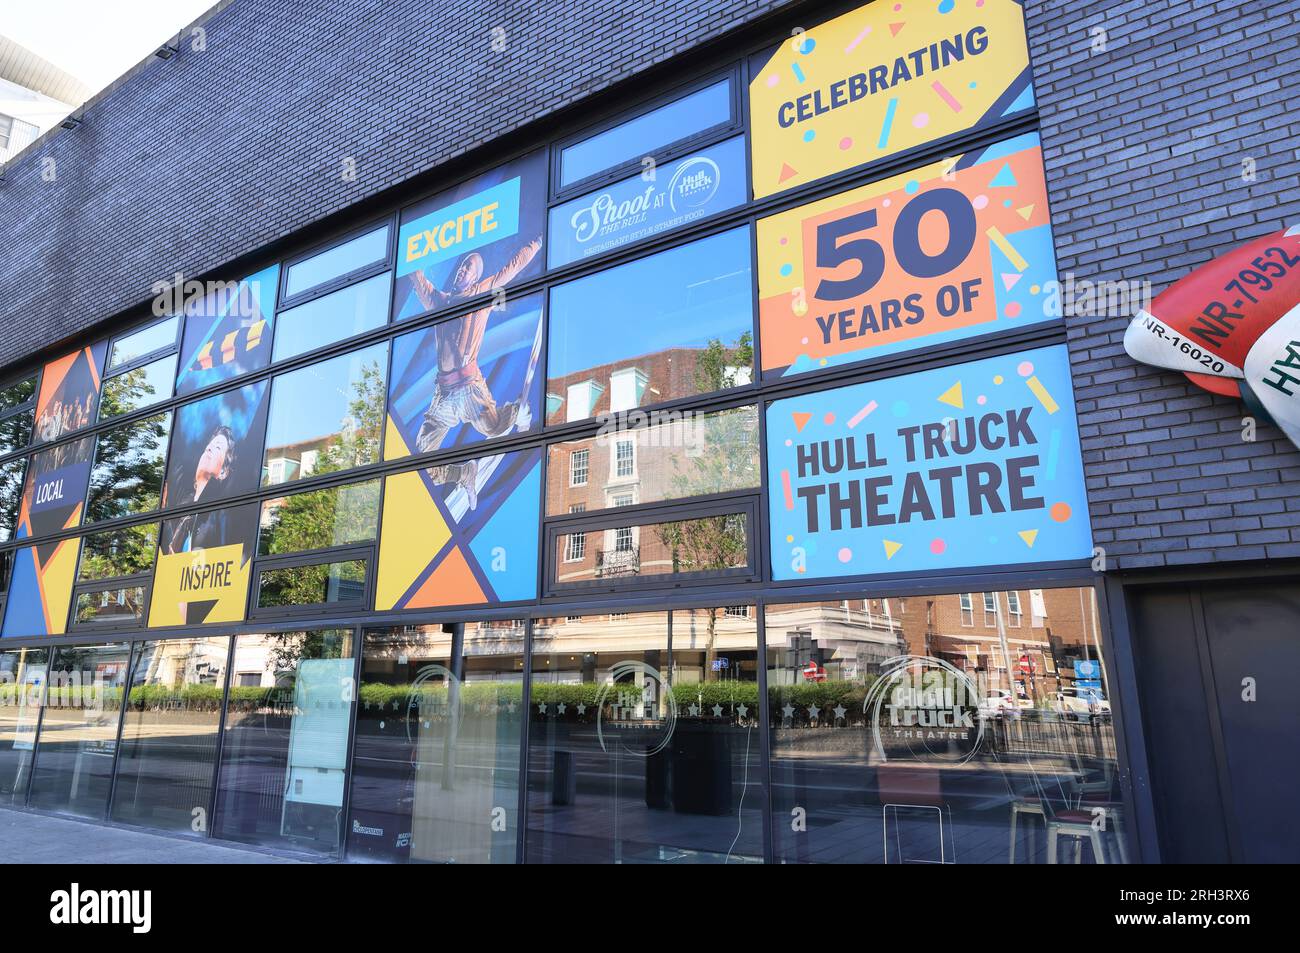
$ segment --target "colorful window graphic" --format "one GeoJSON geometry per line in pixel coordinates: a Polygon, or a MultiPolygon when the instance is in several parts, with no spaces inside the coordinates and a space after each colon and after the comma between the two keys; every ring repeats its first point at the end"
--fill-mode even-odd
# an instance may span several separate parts
{"type": "Polygon", "coordinates": [[[257,488],[262,462],[261,449],[266,428],[268,383],[260,381],[180,407],[177,411],[163,500],[164,508],[199,503],[208,504],[257,488]]]}
{"type": "Polygon", "coordinates": [[[548,262],[553,267],[584,259],[663,233],[744,203],[746,199],[744,137],[736,137],[655,168],[652,175],[644,172],[553,208],[548,219],[548,262]]]}
{"type": "Polygon", "coordinates": [[[394,342],[384,455],[388,460],[459,446],[530,429],[539,418],[542,382],[539,367],[543,333],[543,295],[510,298],[503,308],[488,307],[397,338],[394,342]]]}
{"type": "Polygon", "coordinates": [[[1033,563],[1039,565],[1090,558],[1092,544],[1067,350],[1063,344],[785,399],[769,405],[767,437],[773,579],[784,580],[901,573],[1033,563]]]}
{"type": "Polygon", "coordinates": [[[186,394],[267,366],[271,357],[275,308],[279,277],[278,263],[234,283],[216,283],[205,291],[186,298],[184,305],[185,327],[181,352],[182,357],[175,390],[178,395],[186,394]]]}
{"type": "Polygon", "coordinates": [[[544,149],[495,169],[405,210],[399,232],[393,313],[396,320],[454,307],[459,303],[540,273],[543,259],[539,256],[545,224],[546,158],[544,149]]]}
{"type": "Polygon", "coordinates": [[[245,615],[252,560],[257,540],[259,505],[255,503],[227,509],[197,513],[165,521],[162,526],[149,613],[149,627],[156,627],[242,621],[245,615]]]}
{"type": "Polygon", "coordinates": [[[750,89],[754,195],[761,198],[970,129],[976,129],[1032,106],[1034,101],[1022,7],[1019,0],[935,0],[931,3],[896,4],[891,1],[869,4],[790,38],[772,51],[756,57],[750,89]]]}
{"type": "MultiPolygon", "coordinates": [[[[16,550],[2,634],[6,637],[57,635],[66,632],[70,599],[77,568],[79,540],[74,538],[16,550]]],[[[17,539],[42,536],[79,525],[83,511],[95,441],[89,435],[33,455],[19,512],[17,539]]]]}
{"type": "Polygon", "coordinates": [[[757,223],[763,372],[768,377],[801,373],[1041,322],[1054,317],[1055,261],[1039,137],[1030,133],[763,219],[757,223]]]}
{"type": "Polygon", "coordinates": [[[492,604],[537,597],[541,448],[488,456],[387,477],[384,492],[376,602],[377,610],[492,604]]]}
{"type": "Polygon", "coordinates": [[[82,348],[45,366],[36,405],[35,438],[38,442],[55,441],[65,434],[89,425],[95,421],[101,382],[101,371],[107,350],[107,342],[100,342],[94,345],[82,348]]]}

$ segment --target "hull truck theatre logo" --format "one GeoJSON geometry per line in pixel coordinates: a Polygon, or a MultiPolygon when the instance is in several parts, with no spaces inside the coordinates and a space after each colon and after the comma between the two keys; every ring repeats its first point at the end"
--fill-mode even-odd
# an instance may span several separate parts
{"type": "Polygon", "coordinates": [[[682,163],[675,172],[668,187],[670,206],[674,213],[684,212],[707,204],[717,192],[721,181],[721,171],[717,163],[706,156],[697,155],[682,163]]]}
{"type": "Polygon", "coordinates": [[[1252,413],[1276,424],[1296,446],[1300,446],[1300,224],[1245,244],[1195,269],[1156,297],[1149,311],[1139,311],[1124,336],[1126,353],[1141,363],[1182,372],[1195,384],[1213,393],[1243,399],[1252,413]]]}
{"type": "Polygon", "coordinates": [[[597,699],[597,735],[602,751],[608,753],[615,747],[634,757],[648,758],[664,750],[672,738],[677,718],[676,702],[666,680],[659,671],[643,662],[625,661],[614,665],[610,672],[612,682],[604,685],[597,699]]]}
{"type": "Polygon", "coordinates": [[[863,711],[872,727],[872,738],[876,753],[882,761],[908,761],[947,765],[964,764],[980,749],[985,724],[978,716],[979,688],[969,675],[945,661],[931,657],[908,655],[886,660],[881,675],[864,699],[863,711]]]}

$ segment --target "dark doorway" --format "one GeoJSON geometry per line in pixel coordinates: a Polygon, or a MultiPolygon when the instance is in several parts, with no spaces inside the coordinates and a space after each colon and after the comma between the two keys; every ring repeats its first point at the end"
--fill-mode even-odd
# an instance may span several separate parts
{"type": "Polygon", "coordinates": [[[1239,584],[1141,590],[1134,594],[1134,638],[1138,678],[1162,860],[1174,863],[1212,862],[1293,863],[1300,860],[1300,827],[1293,814],[1300,785],[1300,710],[1292,682],[1300,669],[1300,584],[1239,584]]]}

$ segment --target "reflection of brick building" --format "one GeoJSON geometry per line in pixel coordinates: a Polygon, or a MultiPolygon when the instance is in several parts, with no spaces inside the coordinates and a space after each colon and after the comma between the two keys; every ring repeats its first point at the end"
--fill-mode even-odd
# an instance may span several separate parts
{"type": "MultiPolygon", "coordinates": [[[[675,347],[600,365],[548,380],[546,390],[546,420],[549,424],[585,420],[600,414],[615,413],[718,389],[715,381],[702,388],[696,379],[697,367],[703,348],[675,347]]],[[[752,368],[746,366],[724,369],[724,386],[738,386],[751,382],[752,368]]],[[[725,342],[731,347],[736,342],[725,342]]]]}
{"type": "Polygon", "coordinates": [[[903,623],[909,653],[939,657],[966,671],[982,673],[990,688],[1013,688],[1023,700],[1042,701],[1046,696],[1074,683],[1074,662],[1100,659],[1100,634],[1089,593],[1079,588],[960,593],[891,600],[903,623]],[[998,622],[999,609],[1002,617],[1001,631],[998,622]]]}

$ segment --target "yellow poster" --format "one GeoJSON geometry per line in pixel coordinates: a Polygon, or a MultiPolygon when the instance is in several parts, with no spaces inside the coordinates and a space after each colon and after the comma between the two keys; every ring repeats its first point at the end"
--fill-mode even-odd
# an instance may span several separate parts
{"type": "Polygon", "coordinates": [[[761,198],[963,131],[988,124],[1034,105],[1022,6],[1017,0],[876,0],[859,9],[794,35],[770,53],[750,83],[750,99],[754,195],[761,198]]]}
{"type": "Polygon", "coordinates": [[[258,504],[251,504],[225,510],[191,515],[167,521],[163,524],[150,604],[149,627],[157,627],[241,621],[245,618],[251,570],[252,552],[256,541],[258,504]]]}

